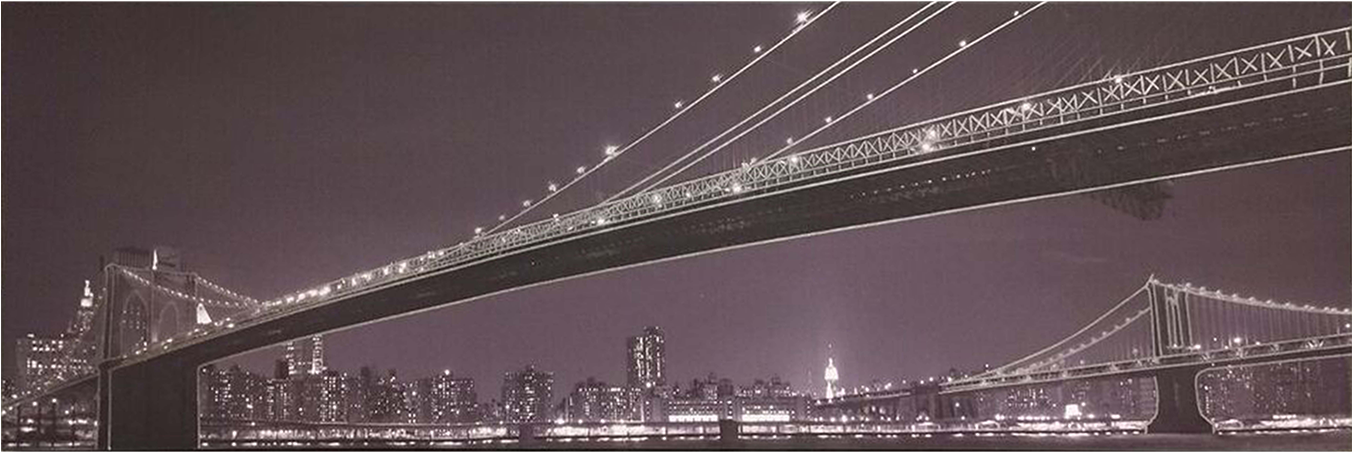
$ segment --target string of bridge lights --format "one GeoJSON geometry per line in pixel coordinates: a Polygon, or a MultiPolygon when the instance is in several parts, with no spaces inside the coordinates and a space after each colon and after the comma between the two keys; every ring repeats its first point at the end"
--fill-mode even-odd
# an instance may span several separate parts
{"type": "MultiPolygon", "coordinates": [[[[521,210],[514,215],[498,214],[496,225],[487,229],[481,226],[473,227],[473,238],[477,239],[500,229],[556,196],[632,148],[660,129],[689,111],[696,105],[727,84],[812,24],[823,17],[838,5],[838,1],[817,12],[809,10],[797,13],[794,19],[795,26],[787,35],[768,48],[758,44],[750,50],[757,56],[727,77],[718,72],[709,80],[715,85],[689,104],[679,100],[674,103],[675,113],[625,146],[608,145],[604,149],[604,156],[600,163],[591,167],[580,166],[573,170],[576,174],[571,181],[564,184],[548,182],[546,196],[538,202],[528,199],[521,202],[521,210]]],[[[376,275],[370,271],[345,278],[336,286],[329,284],[288,294],[262,304],[266,306],[287,305],[308,300],[323,298],[346,283],[354,287],[359,286],[362,281],[371,281],[376,275]]],[[[427,259],[443,256],[448,251],[465,246],[467,242],[462,241],[449,248],[428,253],[427,259]]],[[[380,276],[389,276],[392,272],[404,274],[405,268],[393,269],[391,264],[384,267],[380,276]]]]}
{"type": "MultiPolygon", "coordinates": [[[[1257,307],[1293,311],[1307,314],[1338,315],[1352,315],[1352,309],[1341,309],[1330,307],[1320,307],[1307,304],[1299,305],[1288,302],[1281,302],[1270,300],[1259,300],[1254,297],[1244,297],[1237,293],[1233,294],[1227,294],[1218,290],[1210,290],[1204,286],[1195,287],[1190,283],[1186,282],[1181,284],[1156,283],[1162,286],[1219,301],[1234,303],[1257,307]]],[[[1035,369],[1069,357],[1080,351],[1093,345],[1125,327],[1150,309],[1145,309],[1127,319],[1125,323],[1116,325],[1109,331],[1103,332],[1086,343],[1082,343],[1041,361],[1025,366],[1021,370],[1035,369]]],[[[1080,333],[1069,336],[1075,337],[1080,333]]]]}
{"type": "MultiPolygon", "coordinates": [[[[824,124],[801,138],[790,137],[786,138],[784,147],[763,158],[754,158],[741,164],[745,169],[759,162],[773,159],[786,151],[826,130],[902,87],[997,32],[1021,19],[1047,2],[1037,4],[1025,11],[1015,10],[1012,18],[1004,22],[972,41],[960,40],[957,49],[922,69],[912,69],[912,75],[879,94],[869,93],[864,96],[864,101],[841,116],[824,116],[824,124]]],[[[637,193],[645,193],[660,186],[665,182],[673,178],[749,133],[814,92],[864,61],[860,60],[827,81],[822,85],[782,108],[773,115],[764,119],[751,128],[734,137],[708,153],[649,185],[637,193]]],[[[929,151],[929,143],[924,150],[929,151]]],[[[874,53],[883,50],[879,48],[874,53]]]]}
{"type": "Polygon", "coordinates": [[[813,23],[827,14],[841,2],[835,1],[819,12],[808,10],[797,13],[794,19],[794,26],[788,34],[768,48],[758,44],[752,47],[753,58],[730,75],[725,76],[723,72],[716,72],[709,78],[713,86],[688,104],[683,100],[676,100],[672,105],[675,112],[657,125],[624,146],[608,145],[604,147],[602,161],[592,166],[582,165],[573,170],[575,174],[571,180],[562,184],[552,181],[547,183],[545,196],[538,201],[528,199],[521,201],[521,210],[513,215],[499,214],[496,225],[487,229],[477,226],[473,230],[475,236],[492,233],[510,224],[539,206],[547,202],[642,142],[652,135],[688,112],[704,100],[735,79],[813,23]]]}
{"type": "Polygon", "coordinates": [[[1150,307],[1139,311],[1125,319],[1123,323],[1114,325],[1112,329],[1102,332],[1098,335],[1093,337],[1087,342],[1081,343],[1077,345],[1048,358],[1033,364],[1024,367],[1019,371],[1027,371],[1032,369],[1036,369],[1062,361],[1106,339],[1121,330],[1126,328],[1139,318],[1150,312],[1150,307]]]}
{"type": "Polygon", "coordinates": [[[1015,10],[1011,18],[973,40],[960,40],[957,45],[957,49],[923,68],[912,69],[912,75],[877,95],[868,95],[864,102],[838,117],[829,116],[825,118],[824,124],[801,138],[788,137],[785,146],[762,159],[767,160],[775,158],[797,145],[808,140],[877,101],[889,95],[912,81],[960,54],[1003,29],[1017,22],[1046,4],[1045,0],[1036,4],[1024,11],[1015,10]]]}
{"type": "Polygon", "coordinates": [[[125,268],[119,268],[120,272],[129,277],[142,284],[172,296],[204,304],[209,304],[215,306],[223,306],[237,308],[243,308],[249,306],[240,302],[223,301],[192,295],[156,284],[149,280],[125,268]]]}
{"type": "Polygon", "coordinates": [[[979,375],[978,377],[994,374],[1003,374],[1007,369],[1018,368],[1025,363],[1033,360],[1063,346],[1082,334],[1092,329],[1101,322],[1112,317],[1114,313],[1126,306],[1144,292],[1153,284],[1159,284],[1155,277],[1151,274],[1146,283],[1095,319],[1075,332],[1048,346],[979,375]]]}
{"type": "Polygon", "coordinates": [[[194,275],[196,280],[197,281],[202,283],[209,288],[216,291],[241,300],[254,305],[259,304],[258,300],[248,296],[240,294],[213,282],[199,275],[194,275]]]}
{"type": "MultiPolygon", "coordinates": [[[[647,183],[654,178],[665,172],[741,127],[832,70],[926,11],[937,2],[930,2],[812,76],[717,135],[656,171],[607,198],[604,202],[612,201],[647,183]]],[[[657,186],[714,154],[778,116],[782,113],[842,76],[907,35],[954,4],[949,3],[891,39],[815,87],[799,96],[749,128],[665,177],[638,192],[643,193],[657,186]]],[[[867,94],[866,98],[872,99],[872,94],[867,94]]]]}
{"type": "Polygon", "coordinates": [[[1209,290],[1205,286],[1195,287],[1189,282],[1179,284],[1164,284],[1167,286],[1191,294],[1223,301],[1259,307],[1292,311],[1310,314],[1337,315],[1352,315],[1352,309],[1342,309],[1331,307],[1314,306],[1309,304],[1299,305],[1289,302],[1278,302],[1270,299],[1260,300],[1254,297],[1242,297],[1238,293],[1226,294],[1218,290],[1209,290]]]}

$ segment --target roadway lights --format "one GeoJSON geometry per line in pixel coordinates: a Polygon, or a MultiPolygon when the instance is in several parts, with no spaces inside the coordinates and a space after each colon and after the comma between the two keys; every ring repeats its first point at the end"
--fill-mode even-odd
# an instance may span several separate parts
{"type": "Polygon", "coordinates": [[[1020,110],[1027,111],[1031,109],[1033,105],[1029,102],[1024,102],[1019,106],[1020,110]]]}
{"type": "Polygon", "coordinates": [[[1243,338],[1239,337],[1236,337],[1232,338],[1232,343],[1236,345],[1240,345],[1243,341],[1243,338]]]}
{"type": "Polygon", "coordinates": [[[1114,78],[1114,83],[1119,84],[1123,83],[1123,77],[1119,75],[1114,78]]]}
{"type": "Polygon", "coordinates": [[[797,155],[792,155],[794,156],[790,156],[789,161],[790,163],[795,164],[799,163],[800,159],[801,158],[797,155]]]}

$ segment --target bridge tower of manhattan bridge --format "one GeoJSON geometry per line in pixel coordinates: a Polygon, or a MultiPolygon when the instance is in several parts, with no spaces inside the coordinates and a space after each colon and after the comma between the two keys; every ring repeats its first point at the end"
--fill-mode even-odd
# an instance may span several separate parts
{"type": "MultiPolygon", "coordinates": [[[[1152,432],[1167,433],[1209,432],[1213,427],[1201,414],[1196,381],[1201,368],[1189,366],[1175,368],[1162,370],[1155,376],[1157,392],[1157,413],[1152,426],[1152,432]]],[[[1195,343],[1189,313],[1189,298],[1179,287],[1166,284],[1154,284],[1154,277],[1146,289],[1151,312],[1151,348],[1154,357],[1161,358],[1177,354],[1190,352],[1195,343]]]]}

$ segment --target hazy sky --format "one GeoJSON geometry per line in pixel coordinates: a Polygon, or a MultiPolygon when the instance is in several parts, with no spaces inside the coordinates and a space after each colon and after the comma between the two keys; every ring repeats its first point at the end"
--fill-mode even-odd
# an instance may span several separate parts
{"type": "MultiPolygon", "coordinates": [[[[794,14],[826,4],[281,5],[4,4],[3,335],[6,353],[21,333],[61,331],[75,306],[82,281],[95,273],[99,255],[126,245],[179,247],[187,266],[215,282],[264,298],[465,239],[472,228],[541,195],[548,180],[565,181],[576,166],[598,162],[603,146],[632,139],[670,114],[672,102],[697,98],[715,73],[728,74],[790,30],[794,14]]],[[[713,371],[739,381],[778,375],[816,391],[830,343],[845,384],[938,374],[949,368],[999,363],[1044,346],[1079,327],[1138,287],[1150,273],[1267,298],[1346,306],[1352,301],[1352,183],[1347,153],[1177,181],[1165,218],[1144,223],[1081,196],[999,208],[726,252],[541,287],[331,335],[327,347],[330,365],[349,372],[366,363],[416,376],[445,369],[478,378],[485,398],[495,396],[502,372],[531,364],[556,372],[559,394],[587,375],[622,383],[624,338],[654,324],[667,330],[670,377],[685,380],[713,371]]],[[[1052,4],[904,89],[838,131],[844,137],[1126,71],[1345,25],[1349,4],[1068,5],[1052,4]]],[[[683,153],[916,9],[918,4],[842,5],[695,110],[542,213],[578,208],[683,153]]],[[[959,4],[766,129],[709,161],[699,172],[728,168],[853,105],[1028,4],[959,4]]],[[[247,361],[260,369],[277,354],[266,352],[247,361]]]]}

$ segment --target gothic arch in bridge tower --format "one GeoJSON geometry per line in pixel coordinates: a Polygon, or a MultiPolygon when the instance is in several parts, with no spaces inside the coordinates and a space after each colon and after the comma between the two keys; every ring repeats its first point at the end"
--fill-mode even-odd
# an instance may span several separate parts
{"type": "Polygon", "coordinates": [[[155,320],[150,331],[150,343],[157,343],[165,339],[173,337],[185,328],[182,327],[183,316],[183,310],[178,306],[180,302],[173,300],[166,300],[158,310],[155,320]]]}
{"type": "Polygon", "coordinates": [[[134,350],[143,345],[148,344],[150,327],[149,308],[147,301],[138,293],[133,292],[126,297],[122,304],[116,324],[118,335],[118,351],[123,353],[134,350]]]}

